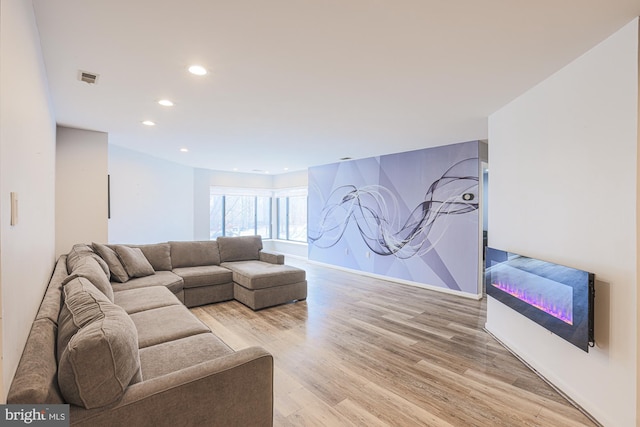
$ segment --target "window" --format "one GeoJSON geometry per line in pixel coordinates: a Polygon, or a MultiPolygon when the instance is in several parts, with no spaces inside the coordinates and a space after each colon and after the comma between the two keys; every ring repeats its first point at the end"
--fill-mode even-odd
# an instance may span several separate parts
{"type": "Polygon", "coordinates": [[[210,194],[210,239],[214,239],[220,236],[224,236],[224,196],[220,195],[210,194]]]}
{"type": "Polygon", "coordinates": [[[223,188],[211,187],[210,194],[210,239],[214,239],[220,236],[235,236],[260,235],[264,238],[271,238],[271,192],[262,190],[227,189],[223,188]]]}
{"type": "Polygon", "coordinates": [[[277,233],[278,239],[303,242],[307,242],[307,199],[306,190],[299,189],[297,190],[288,190],[278,192],[277,203],[277,210],[278,226],[277,233]]]}

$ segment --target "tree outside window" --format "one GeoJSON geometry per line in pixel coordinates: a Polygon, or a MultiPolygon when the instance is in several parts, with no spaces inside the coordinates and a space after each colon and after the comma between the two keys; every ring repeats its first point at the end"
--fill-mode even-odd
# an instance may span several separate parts
{"type": "Polygon", "coordinates": [[[306,194],[302,195],[298,194],[284,197],[278,197],[277,208],[278,206],[278,239],[302,242],[307,242],[307,198],[306,194]]]}
{"type": "Polygon", "coordinates": [[[245,192],[247,190],[239,190],[227,189],[229,194],[222,193],[219,189],[212,187],[210,198],[210,239],[214,239],[220,236],[237,236],[260,235],[264,238],[271,238],[271,196],[242,194],[233,194],[240,191],[245,192]]]}

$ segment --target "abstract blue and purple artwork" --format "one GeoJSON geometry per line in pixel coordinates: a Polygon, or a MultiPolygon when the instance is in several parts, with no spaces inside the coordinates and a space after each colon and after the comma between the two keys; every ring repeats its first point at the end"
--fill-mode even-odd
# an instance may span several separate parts
{"type": "Polygon", "coordinates": [[[462,143],[309,168],[308,221],[309,259],[338,266],[476,295],[478,291],[479,239],[478,187],[480,166],[478,141],[462,143]]]}

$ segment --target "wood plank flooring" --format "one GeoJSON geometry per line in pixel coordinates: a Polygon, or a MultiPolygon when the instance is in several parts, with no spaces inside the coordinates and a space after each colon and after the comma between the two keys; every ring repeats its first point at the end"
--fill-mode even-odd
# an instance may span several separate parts
{"type": "Polygon", "coordinates": [[[308,301],[269,308],[256,312],[235,301],[194,308],[193,312],[234,350],[255,345],[262,346],[274,355],[274,426],[594,426],[592,422],[507,351],[482,329],[485,322],[485,303],[318,266],[301,260],[288,258],[287,263],[307,270],[308,301]]]}

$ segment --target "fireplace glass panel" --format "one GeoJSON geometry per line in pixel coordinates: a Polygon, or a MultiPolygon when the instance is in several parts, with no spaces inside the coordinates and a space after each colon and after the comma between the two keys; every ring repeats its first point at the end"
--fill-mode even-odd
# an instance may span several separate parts
{"type": "Polygon", "coordinates": [[[486,254],[485,282],[487,294],[587,352],[589,345],[593,343],[593,289],[594,275],[588,272],[488,247],[486,254]]]}

